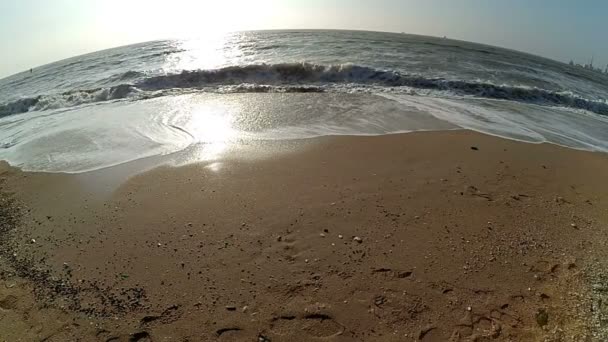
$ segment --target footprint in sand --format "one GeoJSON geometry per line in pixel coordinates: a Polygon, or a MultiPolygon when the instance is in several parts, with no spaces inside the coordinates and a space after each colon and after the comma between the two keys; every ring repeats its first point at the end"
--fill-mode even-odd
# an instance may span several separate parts
{"type": "Polygon", "coordinates": [[[521,322],[519,318],[507,312],[509,304],[504,304],[484,313],[466,312],[458,324],[454,328],[453,332],[450,338],[450,342],[491,339],[496,339],[504,335],[504,330],[520,326],[521,322]]]}
{"type": "Polygon", "coordinates": [[[285,336],[295,333],[293,332],[305,333],[309,336],[317,338],[325,338],[339,335],[343,333],[345,329],[342,325],[333,319],[330,315],[318,313],[313,314],[307,314],[302,316],[288,315],[280,316],[273,319],[271,323],[271,331],[275,334],[281,336],[285,336]]]}
{"type": "Polygon", "coordinates": [[[216,336],[217,336],[219,340],[224,341],[233,340],[244,330],[236,326],[229,326],[227,327],[216,330],[216,336]]]}
{"type": "Polygon", "coordinates": [[[296,247],[296,241],[294,237],[290,235],[285,236],[281,236],[278,240],[280,249],[279,253],[283,258],[289,262],[295,261],[301,254],[296,247]]]}
{"type": "Polygon", "coordinates": [[[6,310],[13,310],[17,308],[18,298],[12,295],[8,295],[0,301],[0,308],[6,310]]]}

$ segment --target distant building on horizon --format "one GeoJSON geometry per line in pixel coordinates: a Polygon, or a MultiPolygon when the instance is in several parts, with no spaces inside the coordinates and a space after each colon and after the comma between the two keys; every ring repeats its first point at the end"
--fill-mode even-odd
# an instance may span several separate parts
{"type": "Polygon", "coordinates": [[[603,71],[601,68],[597,68],[593,66],[594,59],[593,55],[588,63],[583,65],[574,62],[574,60],[569,60],[568,65],[575,67],[577,67],[604,74],[608,74],[608,63],[603,71]]]}

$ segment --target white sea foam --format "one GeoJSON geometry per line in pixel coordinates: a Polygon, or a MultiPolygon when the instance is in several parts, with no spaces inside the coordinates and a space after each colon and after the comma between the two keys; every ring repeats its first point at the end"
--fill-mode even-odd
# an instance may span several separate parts
{"type": "Polygon", "coordinates": [[[281,140],[302,139],[332,135],[378,135],[404,132],[459,129],[464,128],[512,139],[536,143],[549,142],[574,148],[608,152],[608,118],[596,114],[564,108],[540,106],[499,100],[451,99],[421,96],[385,94],[380,95],[332,93],[294,94],[211,94],[207,93],[163,97],[131,102],[116,102],[67,110],[44,112],[32,112],[0,119],[0,141],[5,148],[0,148],[0,158],[28,170],[79,172],[102,168],[141,158],[169,154],[199,145],[197,155],[187,158],[191,161],[220,159],[222,151],[230,146],[257,140],[281,140]]]}
{"type": "Polygon", "coordinates": [[[0,158],[30,170],[79,172],[117,164],[143,157],[169,154],[196,145],[210,147],[197,159],[214,158],[225,145],[248,139],[292,139],[341,134],[364,135],[439,129],[467,128],[490,134],[531,142],[549,142],[580,149],[607,151],[608,76],[524,53],[471,43],[411,35],[370,32],[329,31],[237,32],[213,41],[196,40],[188,41],[171,40],[142,43],[93,53],[50,64],[0,80],[0,158]]]}
{"type": "Polygon", "coordinates": [[[465,98],[457,99],[381,94],[383,96],[413,107],[422,112],[428,113],[439,119],[452,123],[460,127],[506,138],[535,143],[548,142],[568,147],[593,151],[608,152],[608,117],[575,109],[559,107],[549,107],[506,101],[471,99],[465,98]]]}

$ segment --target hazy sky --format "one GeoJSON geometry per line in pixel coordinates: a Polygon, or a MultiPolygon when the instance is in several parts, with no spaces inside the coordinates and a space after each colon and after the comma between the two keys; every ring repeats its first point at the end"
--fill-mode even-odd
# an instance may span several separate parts
{"type": "Polygon", "coordinates": [[[220,31],[259,29],[305,28],[356,29],[403,32],[449,37],[518,49],[564,61],[572,59],[583,63],[595,54],[596,65],[605,66],[608,61],[608,1],[602,0],[314,0],[163,0],[0,0],[0,77],[53,61],[92,51],[136,42],[175,37],[205,35],[220,31]]]}

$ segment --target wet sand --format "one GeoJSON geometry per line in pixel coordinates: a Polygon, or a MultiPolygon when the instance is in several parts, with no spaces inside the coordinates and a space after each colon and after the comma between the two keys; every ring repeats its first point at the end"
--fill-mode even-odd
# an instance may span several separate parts
{"type": "Polygon", "coordinates": [[[412,133],[372,137],[326,137],[303,142],[301,148],[259,158],[227,157],[218,161],[178,167],[159,167],[133,177],[109,193],[91,185],[100,174],[82,175],[23,173],[4,164],[0,167],[2,197],[0,299],[0,340],[25,341],[154,341],[568,341],[580,340],[603,341],[608,335],[608,280],[602,276],[607,268],[608,212],[608,155],[578,151],[551,145],[526,144],[466,131],[412,133]]]}

